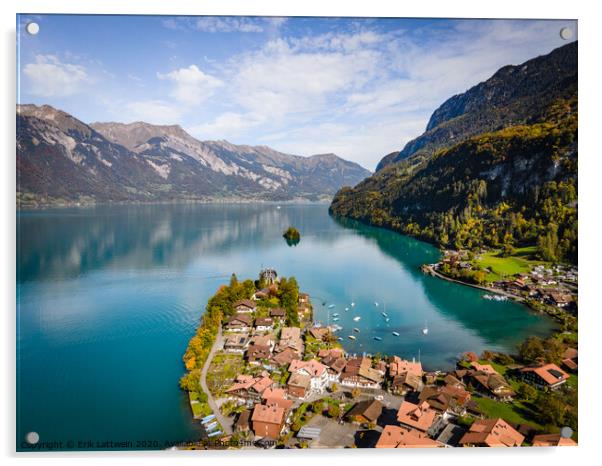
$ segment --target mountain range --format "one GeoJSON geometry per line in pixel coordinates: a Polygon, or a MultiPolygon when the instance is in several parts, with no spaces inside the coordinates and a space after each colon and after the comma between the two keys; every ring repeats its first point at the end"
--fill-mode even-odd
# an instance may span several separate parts
{"type": "Polygon", "coordinates": [[[329,211],[332,215],[352,218],[422,238],[444,247],[464,248],[501,247],[508,252],[519,246],[537,245],[538,256],[545,259],[576,261],[577,249],[577,42],[573,42],[517,66],[505,66],[487,80],[444,102],[432,115],[423,134],[406,144],[403,150],[386,155],[378,165],[375,173],[354,187],[343,187],[334,198],[329,211]]]}
{"type": "Polygon", "coordinates": [[[354,185],[370,174],[368,170],[332,154],[320,154],[307,157],[282,153],[265,146],[236,145],[225,141],[199,141],[177,125],[161,126],[140,122],[127,124],[111,122],[86,124],[69,114],[47,105],[17,105],[17,191],[19,206],[27,206],[62,203],[111,202],[142,202],[188,200],[214,201],[219,200],[269,200],[278,201],[301,200],[317,201],[328,200],[342,185],[354,185]]]}

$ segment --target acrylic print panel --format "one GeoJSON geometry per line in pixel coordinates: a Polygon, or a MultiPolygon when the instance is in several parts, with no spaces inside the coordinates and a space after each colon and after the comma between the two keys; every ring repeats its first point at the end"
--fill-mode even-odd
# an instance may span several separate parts
{"type": "Polygon", "coordinates": [[[17,194],[17,450],[85,450],[291,448],[505,447],[575,445],[577,441],[577,22],[573,20],[481,20],[342,18],[103,16],[24,14],[18,16],[17,194]]]}

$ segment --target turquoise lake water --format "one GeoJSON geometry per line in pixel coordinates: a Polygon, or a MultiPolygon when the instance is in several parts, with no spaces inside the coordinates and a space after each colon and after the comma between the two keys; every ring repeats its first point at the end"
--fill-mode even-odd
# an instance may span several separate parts
{"type": "Polygon", "coordinates": [[[485,301],[480,291],[421,274],[419,265],[436,261],[440,253],[433,246],[384,230],[329,217],[326,205],[205,205],[183,204],[56,209],[22,212],[18,216],[17,301],[17,448],[28,431],[38,432],[42,441],[63,441],[63,448],[77,447],[77,441],[120,442],[156,441],[162,449],[164,442],[194,440],[200,435],[177,381],[183,372],[181,357],[208,299],[233,271],[241,278],[255,278],[262,267],[272,267],[284,276],[295,275],[303,290],[312,295],[317,320],[325,322],[337,312],[346,349],[351,352],[377,352],[419,358],[427,369],[452,368],[455,358],[464,351],[511,350],[528,335],[547,335],[553,328],[552,321],[512,302],[485,301]],[[280,234],[289,224],[297,227],[303,236],[298,246],[288,246],[280,234]],[[425,337],[421,330],[426,322],[430,331],[425,337]],[[354,342],[346,338],[352,333],[358,338],[354,342]]]}

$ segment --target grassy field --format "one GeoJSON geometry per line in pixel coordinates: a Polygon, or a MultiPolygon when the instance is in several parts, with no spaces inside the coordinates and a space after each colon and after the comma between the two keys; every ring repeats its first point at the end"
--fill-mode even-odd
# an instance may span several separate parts
{"type": "Polygon", "coordinates": [[[528,405],[516,400],[511,403],[506,403],[498,401],[485,397],[473,397],[474,401],[478,404],[480,408],[487,418],[502,418],[507,421],[516,424],[529,424],[540,429],[541,426],[536,420],[536,415],[528,405]]]}
{"type": "Polygon", "coordinates": [[[214,396],[219,397],[223,395],[225,389],[229,388],[232,384],[237,375],[241,374],[245,366],[243,356],[239,354],[223,353],[217,353],[214,357],[209,368],[207,376],[207,385],[209,389],[214,396]]]}
{"type": "Polygon", "coordinates": [[[488,269],[489,271],[487,278],[488,281],[496,281],[516,274],[527,273],[535,266],[545,262],[538,260],[534,257],[536,250],[535,246],[529,246],[531,247],[517,248],[514,255],[506,257],[501,257],[500,252],[496,250],[481,254],[480,258],[474,260],[475,265],[478,265],[484,269],[488,269]]]}

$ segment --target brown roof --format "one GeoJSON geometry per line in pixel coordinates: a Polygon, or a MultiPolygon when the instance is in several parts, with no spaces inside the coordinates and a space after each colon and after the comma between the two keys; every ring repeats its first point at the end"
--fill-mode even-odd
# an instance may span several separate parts
{"type": "Polygon", "coordinates": [[[521,370],[522,373],[529,372],[534,372],[549,385],[553,385],[565,380],[569,378],[569,375],[556,365],[551,363],[536,367],[528,367],[521,370]]]}
{"type": "Polygon", "coordinates": [[[265,318],[257,318],[255,322],[255,326],[272,326],[273,324],[273,319],[271,318],[267,318],[263,317],[265,318]]]}
{"type": "Polygon", "coordinates": [[[249,360],[252,361],[264,359],[268,359],[271,355],[271,350],[270,346],[264,345],[257,345],[249,345],[247,349],[246,355],[249,360]]]}
{"type": "Polygon", "coordinates": [[[256,304],[253,300],[247,299],[243,299],[236,301],[233,305],[234,309],[241,305],[246,307],[250,309],[254,309],[256,308],[256,304]]]}
{"type": "Polygon", "coordinates": [[[280,336],[281,340],[291,339],[295,339],[300,338],[300,328],[298,327],[285,327],[281,329],[281,334],[280,336]]]}
{"type": "Polygon", "coordinates": [[[520,446],[524,440],[524,436],[517,431],[501,418],[493,419],[476,420],[472,425],[467,433],[460,439],[460,444],[479,445],[484,445],[490,447],[507,447],[520,446]]]}
{"type": "Polygon", "coordinates": [[[281,308],[274,308],[270,310],[270,316],[273,317],[285,317],[286,313],[285,309],[281,308]]]}
{"type": "Polygon", "coordinates": [[[290,364],[293,360],[300,359],[299,355],[294,349],[288,348],[283,351],[273,356],[272,360],[277,364],[281,366],[290,364]]]}
{"type": "Polygon", "coordinates": [[[275,424],[279,425],[283,422],[285,413],[283,408],[279,407],[275,405],[268,406],[266,405],[256,404],[254,408],[251,420],[254,422],[261,422],[275,424]]]}
{"type": "Polygon", "coordinates": [[[429,438],[423,433],[416,430],[392,425],[386,425],[383,430],[375,448],[418,448],[439,447],[443,447],[442,444],[429,438]]]}
{"type": "Polygon", "coordinates": [[[408,372],[405,372],[400,375],[395,376],[393,379],[392,386],[397,387],[405,385],[415,391],[418,391],[422,385],[421,377],[415,375],[408,372]]]}
{"type": "Polygon", "coordinates": [[[254,345],[271,346],[274,342],[274,336],[271,334],[266,334],[264,335],[256,335],[252,337],[250,342],[254,345]]]}
{"type": "Polygon", "coordinates": [[[241,412],[237,419],[235,424],[235,428],[238,430],[248,430],[249,428],[249,423],[251,415],[251,410],[243,410],[245,411],[241,412]]]}
{"type": "Polygon", "coordinates": [[[401,423],[422,431],[427,431],[433,423],[437,414],[429,405],[427,402],[423,402],[417,405],[407,401],[404,401],[399,408],[397,415],[397,420],[401,423]]]}
{"type": "Polygon", "coordinates": [[[239,322],[243,323],[247,325],[250,325],[252,321],[252,317],[248,315],[244,314],[236,314],[229,318],[227,322],[228,324],[232,323],[239,322]]]}
{"type": "Polygon", "coordinates": [[[577,443],[573,439],[564,437],[563,437],[559,433],[555,434],[547,434],[537,435],[533,437],[532,445],[537,447],[548,446],[577,446],[577,443]]]}
{"type": "Polygon", "coordinates": [[[309,329],[309,334],[317,340],[321,340],[327,335],[330,333],[329,329],[324,327],[314,327],[309,329]]]}
{"type": "Polygon", "coordinates": [[[362,401],[356,404],[346,415],[350,418],[354,418],[357,416],[362,416],[370,422],[376,422],[380,416],[384,407],[382,403],[377,400],[374,399],[362,401]]]}
{"type": "Polygon", "coordinates": [[[578,357],[578,350],[574,348],[567,348],[562,355],[563,359],[574,359],[578,357]]]}
{"type": "Polygon", "coordinates": [[[248,375],[243,374],[238,376],[235,383],[230,387],[226,391],[226,393],[236,392],[236,391],[253,389],[259,393],[261,393],[267,388],[271,386],[274,382],[264,372],[261,376],[255,377],[248,375]]]}

